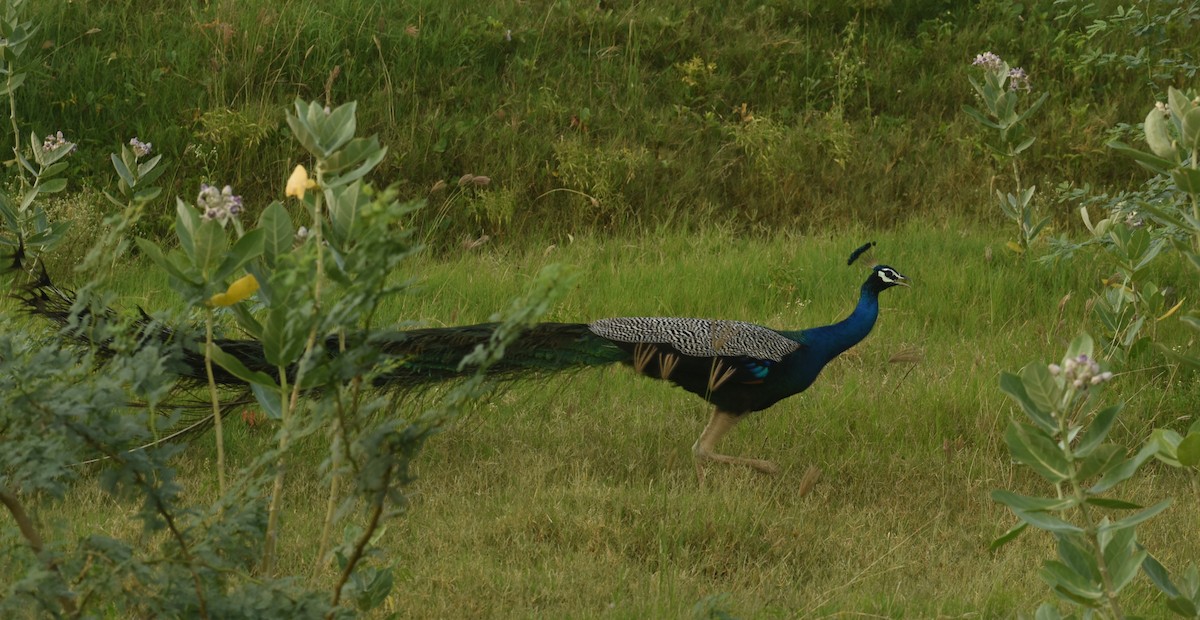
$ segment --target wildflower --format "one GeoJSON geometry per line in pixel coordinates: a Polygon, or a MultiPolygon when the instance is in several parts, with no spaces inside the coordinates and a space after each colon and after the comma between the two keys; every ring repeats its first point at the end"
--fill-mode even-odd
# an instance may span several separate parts
{"type": "Polygon", "coordinates": [[[302,201],[306,190],[315,188],[317,185],[315,181],[310,179],[304,166],[302,165],[297,165],[287,180],[285,187],[285,196],[293,196],[302,201]]]}
{"type": "Polygon", "coordinates": [[[248,274],[237,280],[232,283],[225,292],[213,295],[209,300],[209,305],[220,307],[227,307],[248,299],[252,295],[259,289],[259,284],[253,275],[248,274]]]}
{"type": "Polygon", "coordinates": [[[1077,390],[1083,389],[1106,382],[1112,379],[1114,375],[1111,371],[1101,371],[1098,363],[1085,354],[1072,358],[1067,358],[1062,365],[1052,364],[1048,367],[1052,376],[1062,376],[1065,381],[1077,390]]]}
{"type": "Polygon", "coordinates": [[[1155,102],[1155,109],[1161,113],[1162,113],[1164,117],[1170,117],[1170,112],[1169,108],[1166,103],[1162,102],[1155,102]]]}
{"type": "Polygon", "coordinates": [[[152,143],[146,142],[142,142],[135,136],[128,142],[136,158],[140,158],[150,154],[152,147],[152,143]]]}
{"type": "Polygon", "coordinates": [[[73,152],[76,148],[76,144],[68,141],[64,137],[62,131],[57,131],[55,134],[46,136],[42,146],[43,152],[49,152],[67,146],[67,152],[73,152]]]}
{"type": "Polygon", "coordinates": [[[994,71],[1001,71],[1004,65],[1004,61],[997,55],[989,51],[976,56],[972,64],[974,66],[980,66],[987,70],[994,71]]]}
{"type": "Polygon", "coordinates": [[[1009,84],[1009,89],[1014,91],[1018,90],[1031,91],[1031,83],[1028,75],[1024,69],[1018,67],[1010,70],[1008,74],[1009,84]]]}
{"type": "Polygon", "coordinates": [[[237,216],[243,211],[242,198],[232,193],[231,187],[227,185],[219,190],[214,186],[203,184],[196,201],[203,218],[207,220],[218,220],[223,226],[231,219],[237,216]]]}
{"type": "Polygon", "coordinates": [[[303,225],[298,228],[295,235],[297,240],[302,242],[307,239],[309,235],[309,230],[303,225]]]}

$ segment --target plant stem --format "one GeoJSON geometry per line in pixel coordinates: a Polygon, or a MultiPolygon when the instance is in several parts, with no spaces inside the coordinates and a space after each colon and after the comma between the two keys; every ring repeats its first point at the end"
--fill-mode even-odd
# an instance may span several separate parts
{"type": "Polygon", "coordinates": [[[218,485],[220,496],[224,497],[226,489],[225,466],[225,458],[223,440],[223,431],[219,395],[216,386],[212,363],[212,353],[215,346],[213,336],[213,311],[210,307],[206,310],[205,368],[209,385],[216,444],[218,479],[218,485]]]}
{"type": "Polygon", "coordinates": [[[335,587],[330,610],[326,617],[332,618],[340,601],[343,589],[362,557],[365,549],[377,529],[382,516],[394,467],[394,465],[389,465],[383,475],[381,485],[374,498],[372,512],[367,525],[348,558],[339,580],[335,587]]]}
{"type": "Polygon", "coordinates": [[[277,546],[279,515],[285,475],[285,456],[289,441],[295,400],[289,401],[287,375],[286,368],[280,366],[278,370],[280,385],[281,414],[282,420],[279,439],[278,456],[268,512],[268,523],[264,543],[264,553],[262,561],[262,573],[269,575],[273,568],[275,552],[277,546]]]}
{"type": "Polygon", "coordinates": [[[1088,542],[1094,553],[1104,592],[1105,601],[1114,619],[1123,620],[1125,617],[1121,609],[1108,567],[1098,537],[1098,528],[1089,510],[1086,500],[1087,496],[1077,476],[1078,471],[1075,465],[1075,458],[1068,440],[1070,423],[1074,417],[1064,413],[1058,417],[1059,423],[1060,446],[1069,464],[1068,470],[1070,474],[1069,479],[1073,496],[1079,506],[1088,542]]]}
{"type": "Polygon", "coordinates": [[[6,62],[8,96],[10,109],[10,120],[14,137],[13,154],[14,152],[14,166],[18,172],[18,176],[23,190],[28,188],[28,182],[26,178],[24,167],[19,163],[20,140],[20,135],[15,98],[15,90],[12,81],[16,74],[14,63],[6,62]]]}

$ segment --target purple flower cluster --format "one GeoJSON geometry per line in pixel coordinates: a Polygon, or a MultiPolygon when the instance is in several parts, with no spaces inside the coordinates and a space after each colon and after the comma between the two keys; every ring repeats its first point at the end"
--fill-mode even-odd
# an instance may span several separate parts
{"type": "Polygon", "coordinates": [[[1008,74],[1009,86],[1009,90],[1018,90],[1031,91],[1031,83],[1028,75],[1024,69],[1017,67],[1010,70],[1008,74]]]}
{"type": "Polygon", "coordinates": [[[135,136],[128,142],[136,158],[144,157],[152,152],[152,143],[146,142],[142,142],[135,136]]]}
{"type": "Polygon", "coordinates": [[[48,152],[59,148],[69,144],[68,152],[75,150],[77,144],[67,141],[64,137],[62,131],[58,131],[55,134],[46,136],[42,146],[43,152],[48,152]]]}
{"type": "Polygon", "coordinates": [[[1049,370],[1052,376],[1061,376],[1076,389],[1085,389],[1092,385],[1098,385],[1112,379],[1114,374],[1110,371],[1102,372],[1098,363],[1085,354],[1081,354],[1077,357],[1067,359],[1062,366],[1055,364],[1049,365],[1049,370]]]}
{"type": "Polygon", "coordinates": [[[243,211],[242,198],[233,194],[231,187],[227,185],[219,190],[214,186],[202,184],[196,201],[204,220],[218,220],[223,226],[231,219],[239,215],[243,211]]]}
{"type": "Polygon", "coordinates": [[[973,66],[979,66],[991,71],[999,71],[1003,69],[1004,65],[1004,61],[997,55],[989,51],[976,56],[973,62],[973,66]]]}

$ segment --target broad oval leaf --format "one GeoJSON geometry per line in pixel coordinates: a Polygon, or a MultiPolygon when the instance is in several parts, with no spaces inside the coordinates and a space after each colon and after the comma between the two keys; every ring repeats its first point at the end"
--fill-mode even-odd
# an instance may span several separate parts
{"type": "Polygon", "coordinates": [[[1053,484],[1059,483],[1067,479],[1070,473],[1070,466],[1065,456],[1054,441],[1046,434],[1039,430],[1013,421],[1009,426],[1005,438],[1014,459],[1029,466],[1053,484]]]}
{"type": "Polygon", "coordinates": [[[1095,415],[1085,431],[1076,448],[1075,453],[1076,457],[1086,457],[1098,446],[1104,441],[1111,429],[1119,412],[1123,409],[1124,403],[1118,403],[1102,410],[1095,415]]]}
{"type": "Polygon", "coordinates": [[[1110,489],[1117,484],[1131,477],[1145,461],[1155,455],[1158,451],[1157,445],[1152,441],[1146,444],[1133,458],[1125,461],[1118,466],[1111,469],[1094,485],[1087,491],[1092,494],[1100,494],[1110,489]]]}
{"type": "Polygon", "coordinates": [[[1077,470],[1077,480],[1083,481],[1096,476],[1101,476],[1122,464],[1125,460],[1124,449],[1112,444],[1103,444],[1098,447],[1087,457],[1083,459],[1077,470]]]}
{"type": "Polygon", "coordinates": [[[1043,411],[1031,400],[1020,377],[1009,372],[1001,372],[999,383],[999,387],[1022,407],[1027,416],[1041,428],[1047,432],[1053,432],[1057,431],[1057,426],[1047,411],[1043,411]]]}
{"type": "Polygon", "coordinates": [[[1179,444],[1177,448],[1177,457],[1180,464],[1186,467],[1193,467],[1200,464],[1200,432],[1194,431],[1186,436],[1179,444]]]}
{"type": "Polygon", "coordinates": [[[279,201],[273,201],[263,212],[259,219],[258,229],[263,231],[263,257],[268,267],[274,269],[277,257],[292,249],[295,234],[290,216],[279,201]]]}
{"type": "Polygon", "coordinates": [[[1038,363],[1031,363],[1023,368],[1021,372],[1021,378],[1026,393],[1039,410],[1045,412],[1052,412],[1058,409],[1062,396],[1062,389],[1059,384],[1050,373],[1046,365],[1038,363]]]}

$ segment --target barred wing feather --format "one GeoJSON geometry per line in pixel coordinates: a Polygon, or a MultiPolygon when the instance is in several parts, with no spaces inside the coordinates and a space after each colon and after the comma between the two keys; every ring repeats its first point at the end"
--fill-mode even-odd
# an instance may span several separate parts
{"type": "Polygon", "coordinates": [[[801,344],[771,329],[748,322],[686,318],[654,317],[627,317],[598,320],[588,325],[592,333],[615,342],[632,343],[663,344],[669,345],[684,355],[696,357],[743,357],[780,362],[784,356],[797,350],[801,344]]]}

